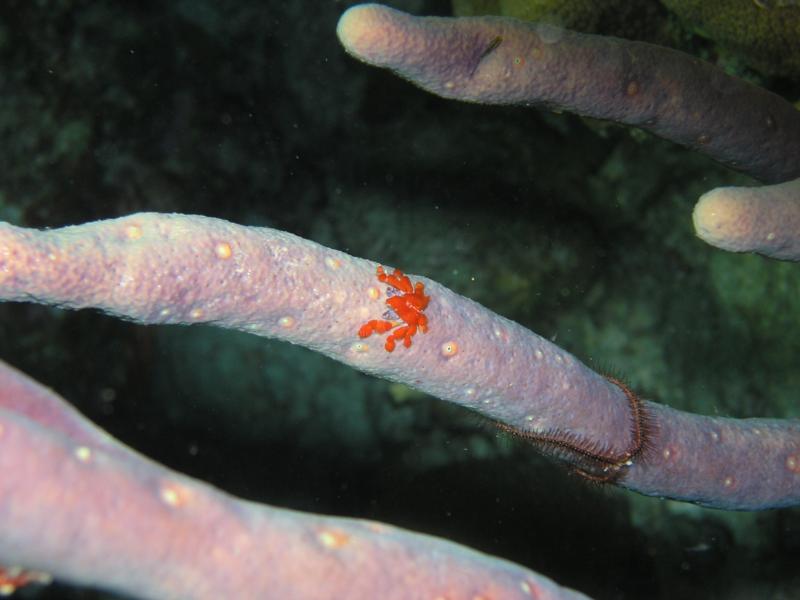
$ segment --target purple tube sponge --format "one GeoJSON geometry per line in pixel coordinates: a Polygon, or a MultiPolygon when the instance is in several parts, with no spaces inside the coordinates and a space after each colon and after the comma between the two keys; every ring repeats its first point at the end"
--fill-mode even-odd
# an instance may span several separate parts
{"type": "Polygon", "coordinates": [[[242,500],[148,460],[93,426],[60,397],[0,361],[0,529],[0,563],[11,568],[0,568],[0,591],[4,596],[28,581],[47,581],[47,576],[110,590],[146,600],[241,598],[318,600],[346,598],[400,600],[446,597],[522,600],[586,600],[586,596],[563,587],[523,567],[445,541],[375,522],[301,513],[242,500]]]}
{"type": "Polygon", "coordinates": [[[377,4],[364,4],[348,9],[340,19],[337,32],[346,51],[366,63],[389,69],[426,90],[443,97],[478,103],[541,106],[638,127],[707,155],[725,165],[771,184],[800,177],[800,112],[780,96],[729,75],[707,62],[674,50],[650,44],[569,31],[550,25],[530,23],[499,17],[417,17],[377,4]]]}
{"type": "Polygon", "coordinates": [[[406,288],[430,299],[417,307],[424,310],[426,325],[408,346],[401,342],[390,352],[379,335],[359,336],[365,324],[380,319],[389,303],[399,298],[375,264],[274,229],[241,226],[210,217],[142,213],[127,217],[41,232],[0,223],[0,300],[31,301],[71,308],[98,307],[109,313],[144,323],[209,323],[304,345],[360,370],[406,384],[478,412],[592,479],[615,483],[643,493],[686,500],[720,508],[752,510],[800,504],[800,420],[730,419],[692,415],[643,401],[621,382],[595,373],[570,354],[532,332],[427,278],[412,276],[406,288]]]}
{"type": "Polygon", "coordinates": [[[754,252],[772,258],[795,261],[800,261],[800,179],[772,186],[752,187],[723,187],[714,189],[701,196],[694,209],[693,218],[696,233],[701,239],[714,246],[734,252],[754,252]]]}

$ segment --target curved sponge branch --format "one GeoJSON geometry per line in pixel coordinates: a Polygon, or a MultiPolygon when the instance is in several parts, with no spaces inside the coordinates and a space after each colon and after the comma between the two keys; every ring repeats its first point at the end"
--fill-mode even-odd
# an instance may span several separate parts
{"type": "Polygon", "coordinates": [[[795,261],[800,261],[800,179],[781,184],[759,187],[723,187],[714,189],[701,196],[694,209],[693,220],[697,235],[711,245],[734,252],[754,252],[772,258],[795,261]]]}
{"type": "Polygon", "coordinates": [[[245,501],[147,460],[92,425],[64,400],[0,361],[0,508],[0,562],[38,570],[34,572],[0,568],[0,593],[12,593],[17,585],[45,579],[44,571],[62,580],[86,584],[144,599],[291,598],[295,600],[449,598],[588,600],[585,596],[522,567],[443,540],[370,521],[306,514],[245,501]]]}
{"type": "MultiPolygon", "coordinates": [[[[386,311],[386,300],[397,297],[376,280],[376,264],[277,230],[244,226],[206,217],[144,213],[118,219],[44,231],[18,228],[0,222],[0,300],[38,302],[63,307],[96,307],[118,316],[144,323],[208,323],[301,344],[367,373],[404,383],[480,413],[590,476],[647,494],[686,500],[720,508],[753,510],[800,504],[800,420],[705,418],[639,400],[626,387],[597,374],[551,342],[426,278],[413,276],[431,299],[425,310],[428,331],[409,346],[387,353],[382,339],[358,337],[360,326],[386,311]]],[[[58,418],[59,430],[81,439],[82,428],[58,418]]]]}
{"type": "Polygon", "coordinates": [[[680,52],[646,43],[572,32],[552,26],[499,17],[446,18],[413,16],[375,3],[352,7],[342,15],[337,29],[340,40],[348,52],[364,62],[389,69],[426,90],[443,97],[478,103],[536,105],[639,127],[710,156],[718,162],[771,184],[800,177],[800,111],[777,95],[729,75],[710,64],[680,52]]]}

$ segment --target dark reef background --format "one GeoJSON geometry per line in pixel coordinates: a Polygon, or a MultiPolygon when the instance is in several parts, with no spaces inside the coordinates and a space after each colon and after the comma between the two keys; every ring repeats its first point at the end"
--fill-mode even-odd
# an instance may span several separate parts
{"type": "MultiPolygon", "coordinates": [[[[691,208],[698,195],[717,185],[752,183],[676,145],[630,130],[536,110],[458,104],[430,96],[385,72],[362,65],[344,54],[334,34],[338,16],[354,2],[197,0],[118,2],[79,0],[4,0],[0,10],[0,220],[36,227],[52,227],[150,210],[194,213],[286,230],[341,250],[430,277],[553,340],[595,368],[616,370],[645,397],[696,412],[737,416],[800,417],[800,266],[716,251],[696,239],[691,228],[691,208]]],[[[61,393],[111,434],[158,461],[249,499],[310,511],[376,519],[442,536],[518,562],[599,599],[800,599],[800,509],[751,514],[727,513],[591,486],[494,431],[475,416],[401,386],[370,378],[302,348],[209,327],[142,327],[89,311],[69,312],[23,304],[0,305],[0,357],[61,393]]],[[[21,591],[20,599],[113,598],[106,593],[57,585],[21,591]]],[[[417,14],[450,14],[446,1],[399,0],[386,3],[417,14]]],[[[693,37],[662,11],[685,48],[717,61],[708,43],[693,37]]],[[[744,69],[741,73],[797,99],[797,82],[765,78],[744,69]]]]}

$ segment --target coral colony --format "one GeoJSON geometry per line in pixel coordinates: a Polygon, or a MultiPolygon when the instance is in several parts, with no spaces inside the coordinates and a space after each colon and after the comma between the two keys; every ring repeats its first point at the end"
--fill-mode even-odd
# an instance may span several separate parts
{"type": "MultiPolygon", "coordinates": [[[[641,399],[621,381],[597,374],[551,342],[425,277],[407,275],[281,231],[240,225],[202,216],[144,213],[42,232],[0,223],[0,300],[34,302],[69,308],[96,307],[111,315],[149,324],[207,323],[300,344],[367,373],[409,385],[482,414],[590,480],[613,483],[638,492],[727,509],[754,510],[800,504],[800,421],[772,419],[734,419],[693,415],[641,399]]],[[[63,400],[9,366],[0,366],[0,563],[0,594],[51,576],[146,598],[406,598],[483,600],[586,597],[519,566],[447,542],[373,522],[316,516],[245,502],[145,459],[87,422],[63,400]]],[[[365,62],[389,68],[424,88],[446,97],[497,104],[541,104],[643,127],[775,185],[753,190],[716,190],[700,200],[694,221],[703,238],[720,247],[798,260],[798,183],[783,183],[800,176],[800,113],[775,95],[735,79],[694,58],[653,46],[538,27],[504,18],[418,18],[375,4],[351,8],[342,16],[337,32],[346,50],[365,62]],[[590,55],[636,56],[636,70],[625,60],[607,60],[607,72],[598,73],[590,55]]]]}

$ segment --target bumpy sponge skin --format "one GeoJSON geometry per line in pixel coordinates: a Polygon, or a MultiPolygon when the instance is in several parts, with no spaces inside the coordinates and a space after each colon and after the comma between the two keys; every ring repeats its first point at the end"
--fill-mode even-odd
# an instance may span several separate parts
{"type": "Polygon", "coordinates": [[[338,36],[348,52],[366,63],[390,69],[426,90],[443,97],[478,103],[542,106],[639,127],[707,155],[723,164],[773,184],[800,177],[800,111],[777,95],[728,75],[711,64],[670,49],[645,43],[572,32],[554,26],[530,23],[499,17],[443,18],[414,16],[376,4],[355,5],[340,18],[338,36]]]}

